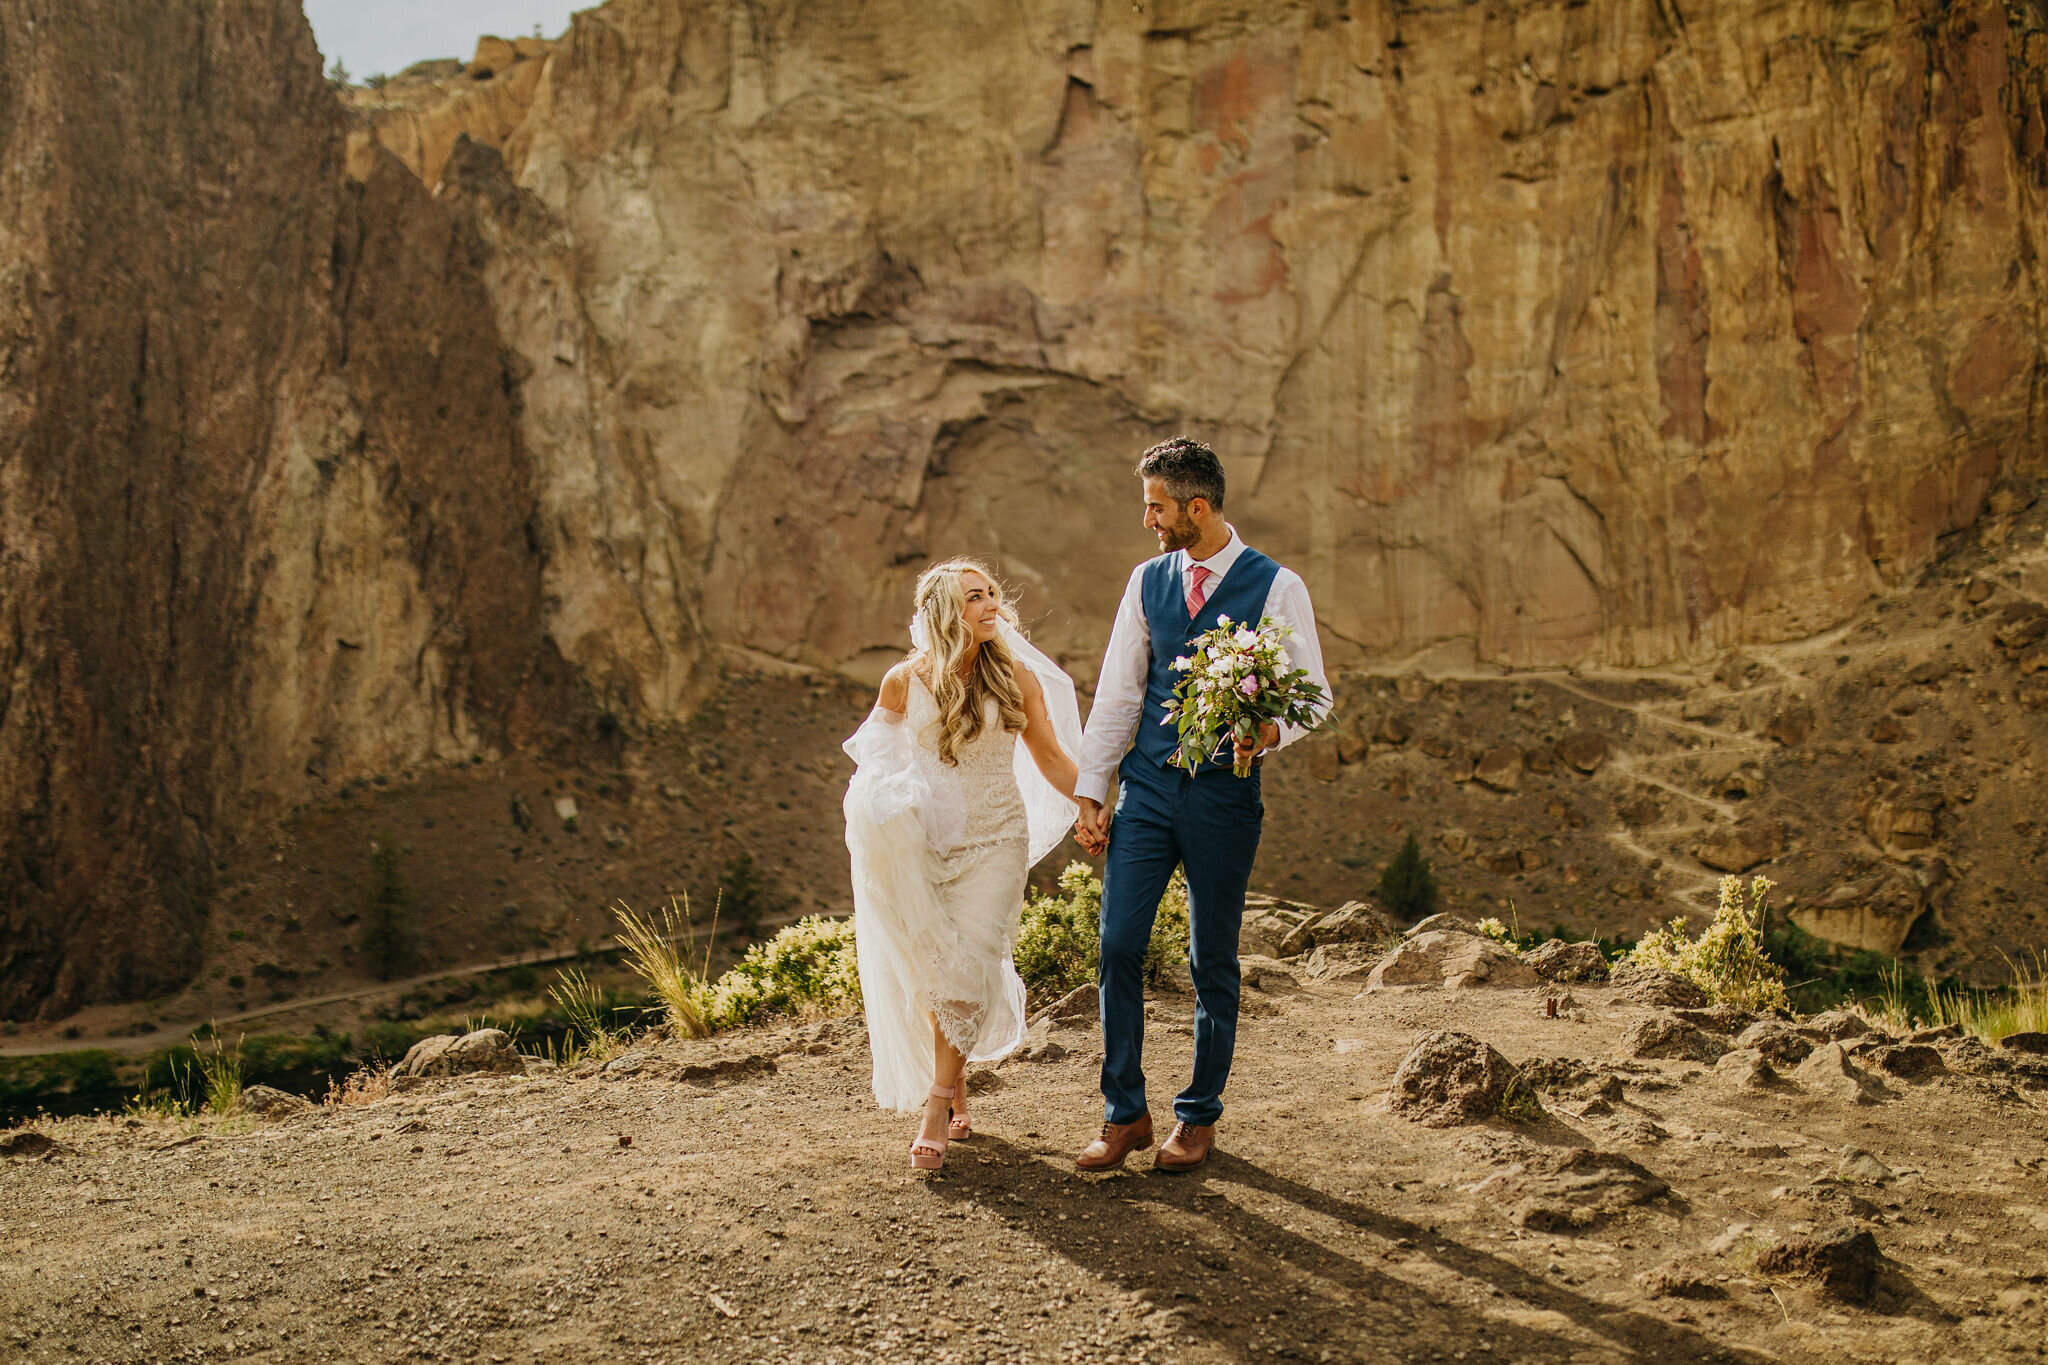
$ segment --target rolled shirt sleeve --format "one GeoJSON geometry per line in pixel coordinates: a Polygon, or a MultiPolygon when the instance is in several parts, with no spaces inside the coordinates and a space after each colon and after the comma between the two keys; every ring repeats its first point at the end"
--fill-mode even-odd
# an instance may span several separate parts
{"type": "Polygon", "coordinates": [[[1145,566],[1141,565],[1132,573],[1119,605],[1094,694],[1078,760],[1079,775],[1075,786],[1075,796],[1108,805],[1115,772],[1134,736],[1142,712],[1151,654],[1150,630],[1143,611],[1141,578],[1145,566]]]}
{"type": "MultiPolygon", "coordinates": [[[[1312,603],[1304,580],[1294,571],[1283,567],[1279,571],[1269,592],[1265,611],[1268,616],[1283,618],[1296,632],[1285,644],[1293,663],[1307,671],[1309,680],[1322,688],[1325,701],[1317,710],[1320,717],[1326,719],[1333,705],[1333,696],[1326,674],[1312,603]]],[[[1279,747],[1284,747],[1311,731],[1281,722],[1279,747]]]]}

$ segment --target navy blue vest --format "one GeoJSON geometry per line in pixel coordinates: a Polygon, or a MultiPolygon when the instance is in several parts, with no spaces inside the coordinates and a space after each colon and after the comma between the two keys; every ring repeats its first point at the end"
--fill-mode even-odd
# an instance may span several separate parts
{"type": "MultiPolygon", "coordinates": [[[[1263,614],[1279,564],[1247,546],[1220,581],[1211,583],[1211,592],[1197,616],[1190,618],[1186,606],[1183,575],[1177,571],[1178,551],[1154,559],[1143,570],[1141,599],[1151,638],[1151,655],[1144,701],[1133,749],[1126,762],[1137,760],[1166,767],[1178,746],[1177,727],[1160,722],[1183,674],[1172,669],[1173,660],[1187,653],[1193,638],[1218,626],[1220,616],[1229,616],[1231,621],[1256,625],[1263,614]]],[[[1230,766],[1227,750],[1220,764],[1204,766],[1230,766]]]]}

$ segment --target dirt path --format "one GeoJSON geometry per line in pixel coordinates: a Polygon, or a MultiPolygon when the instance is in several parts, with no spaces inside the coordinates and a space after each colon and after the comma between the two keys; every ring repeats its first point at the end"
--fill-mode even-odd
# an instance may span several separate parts
{"type": "MultiPolygon", "coordinates": [[[[1644,1063],[1622,1099],[1578,1119],[1558,1100],[1541,1123],[1426,1130],[1387,1113],[1381,1092],[1419,1031],[1455,1023],[1514,1056],[1604,1057],[1643,1011],[1601,988],[1573,987],[1584,1017],[1545,1020],[1533,991],[1354,995],[1268,969],[1248,1001],[1218,1159],[1196,1175],[1076,1176],[1069,1163],[1099,1114],[1093,1021],[1057,1031],[1060,1060],[1010,1063],[976,1081],[975,1134],[934,1178],[905,1171],[911,1120],[873,1108],[859,1027],[843,1021],[655,1048],[624,1078],[470,1078],[275,1122],[180,1127],[77,1120],[50,1128],[71,1150],[0,1169],[0,1320],[10,1361],[377,1360],[712,1362],[999,1361],[1916,1361],[2033,1358],[2040,1345],[2048,1224],[2042,1095],[1960,1077],[1892,1086],[1885,1103],[1860,1107],[1788,1085],[1758,1094],[1693,1063],[1644,1063]],[[1586,1146],[1637,1162],[1672,1192],[1565,1234],[1516,1225],[1508,1197],[1527,1167],[1586,1146]],[[1858,1307],[1753,1271],[1763,1240],[1848,1216],[1872,1232],[1888,1259],[1876,1303],[1858,1307]],[[1635,1277],[1677,1259],[1697,1269],[1695,1297],[1655,1297],[1635,1277]],[[1832,1176],[1848,1143],[1870,1150],[1894,1173],[1880,1182],[1843,1186],[1832,1176]],[[693,1082],[680,1067],[741,1063],[693,1082]]],[[[1147,1054],[1158,1092],[1186,1073],[1188,999],[1169,995],[1154,1004],[1147,1054]]]]}

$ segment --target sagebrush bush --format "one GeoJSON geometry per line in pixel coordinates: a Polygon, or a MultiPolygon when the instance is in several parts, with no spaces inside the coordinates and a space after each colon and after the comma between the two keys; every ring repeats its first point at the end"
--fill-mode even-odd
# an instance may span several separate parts
{"type": "Polygon", "coordinates": [[[1090,866],[1079,861],[1070,863],[1059,878],[1059,895],[1031,895],[1023,912],[1013,960],[1026,987],[1029,1003],[1034,1009],[1096,980],[1099,957],[1099,922],[1101,883],[1090,866]]]}
{"type": "Polygon", "coordinates": [[[711,988],[705,1019],[713,1030],[752,1023],[775,1014],[801,1016],[835,1013],[856,1007],[861,1003],[853,920],[808,916],[780,930],[772,939],[752,945],[741,962],[723,974],[711,988]]]}
{"type": "Polygon", "coordinates": [[[1784,969],[1765,953],[1762,933],[1767,892],[1775,884],[1760,874],[1751,881],[1748,908],[1744,904],[1741,881],[1733,875],[1721,878],[1719,903],[1714,920],[1696,940],[1689,936],[1684,918],[1675,918],[1663,928],[1646,933],[1621,961],[1670,971],[1697,984],[1712,1000],[1757,1012],[1790,1011],[1784,969]]]}
{"type": "MultiPolygon", "coordinates": [[[[1098,979],[1100,952],[1099,933],[1102,881],[1089,864],[1074,861],[1060,874],[1058,895],[1033,895],[1023,913],[1014,959],[1033,1009],[1098,979]]],[[[1144,959],[1145,983],[1157,986],[1175,977],[1187,957],[1189,945],[1188,903],[1184,875],[1176,870],[1159,905],[1144,959]]]]}

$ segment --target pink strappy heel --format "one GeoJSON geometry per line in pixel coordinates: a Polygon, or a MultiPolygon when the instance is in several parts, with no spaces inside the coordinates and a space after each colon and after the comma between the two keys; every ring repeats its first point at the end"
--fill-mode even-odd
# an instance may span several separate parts
{"type": "MultiPolygon", "coordinates": [[[[943,1165],[948,1139],[933,1140],[921,1137],[913,1141],[910,1147],[910,1165],[913,1170],[939,1170],[943,1165]]],[[[928,1093],[930,1097],[951,1101],[957,1090],[952,1087],[941,1087],[934,1085],[928,1093]]],[[[951,1109],[948,1104],[949,1130],[951,1109]]]]}
{"type": "MultiPolygon", "coordinates": [[[[963,1140],[971,1135],[971,1117],[967,1114],[949,1108],[949,1119],[948,1128],[949,1140],[963,1140]]],[[[965,1096],[965,1083],[964,1079],[954,1088],[957,1096],[964,1104],[965,1096]]]]}

